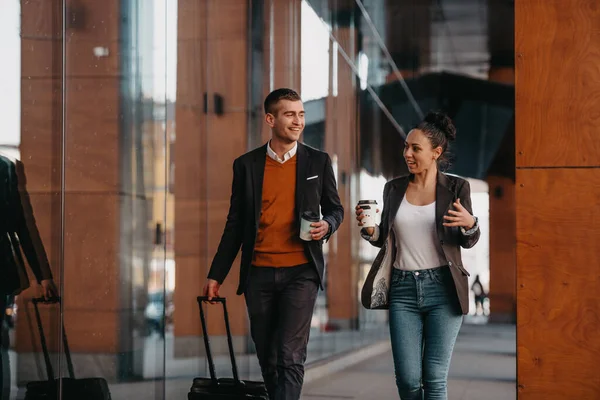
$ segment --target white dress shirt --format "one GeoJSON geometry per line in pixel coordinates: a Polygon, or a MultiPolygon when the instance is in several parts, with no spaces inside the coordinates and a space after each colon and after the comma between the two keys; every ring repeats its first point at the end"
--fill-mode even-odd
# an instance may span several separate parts
{"type": "Polygon", "coordinates": [[[273,151],[270,145],[270,140],[267,147],[267,155],[274,160],[280,163],[284,163],[290,159],[295,155],[296,155],[298,144],[297,146],[297,142],[294,143],[294,147],[291,150],[284,154],[283,159],[280,159],[278,155],[273,151]]]}

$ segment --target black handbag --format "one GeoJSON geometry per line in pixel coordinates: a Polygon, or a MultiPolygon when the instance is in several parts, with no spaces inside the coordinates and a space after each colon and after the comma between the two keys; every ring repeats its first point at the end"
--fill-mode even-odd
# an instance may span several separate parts
{"type": "Polygon", "coordinates": [[[259,381],[240,380],[238,374],[237,365],[234,352],[231,332],[225,298],[214,298],[210,301],[220,302],[223,306],[224,316],[229,350],[232,367],[233,378],[217,378],[216,376],[214,363],[211,351],[204,311],[202,303],[208,301],[208,297],[200,296],[197,299],[200,310],[200,315],[204,341],[209,368],[210,378],[200,377],[194,378],[190,391],[188,394],[188,400],[238,400],[242,399],[247,400],[270,400],[264,383],[259,381]]]}
{"type": "Polygon", "coordinates": [[[58,303],[61,299],[54,299],[46,301],[42,298],[36,298],[32,300],[41,341],[48,379],[43,381],[33,381],[27,383],[26,388],[25,400],[111,400],[108,384],[106,380],[102,378],[89,378],[75,379],[75,375],[65,330],[63,323],[62,330],[62,338],[69,377],[54,378],[54,372],[47,347],[46,341],[38,306],[39,303],[51,304],[58,303]],[[63,395],[59,397],[59,384],[61,387],[63,395]]]}

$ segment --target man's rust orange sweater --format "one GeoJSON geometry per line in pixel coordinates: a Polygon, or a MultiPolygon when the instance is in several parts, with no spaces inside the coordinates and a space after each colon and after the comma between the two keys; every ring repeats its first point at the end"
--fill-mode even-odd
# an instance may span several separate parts
{"type": "Polygon", "coordinates": [[[255,247],[253,265],[260,267],[288,267],[308,263],[309,261],[305,253],[303,241],[299,237],[299,228],[295,213],[295,196],[297,157],[292,157],[284,163],[280,163],[266,156],[262,193],[261,213],[255,247]]]}

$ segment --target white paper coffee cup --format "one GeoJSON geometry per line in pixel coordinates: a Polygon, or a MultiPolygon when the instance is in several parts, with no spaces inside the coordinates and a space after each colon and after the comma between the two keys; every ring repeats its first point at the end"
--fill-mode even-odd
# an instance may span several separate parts
{"type": "Polygon", "coordinates": [[[360,200],[358,203],[358,207],[362,209],[362,214],[364,218],[361,220],[362,224],[361,228],[370,227],[376,227],[376,220],[377,200],[360,200]]]}
{"type": "Polygon", "coordinates": [[[307,211],[302,213],[301,217],[300,238],[305,241],[313,241],[310,231],[315,228],[309,226],[313,223],[320,221],[320,217],[316,214],[309,211],[307,211]]]}

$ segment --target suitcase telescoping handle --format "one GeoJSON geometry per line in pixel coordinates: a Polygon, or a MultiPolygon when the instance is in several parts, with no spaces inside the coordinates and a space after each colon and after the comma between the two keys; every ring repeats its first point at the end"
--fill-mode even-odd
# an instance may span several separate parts
{"type": "MultiPolygon", "coordinates": [[[[209,301],[208,297],[206,296],[198,296],[197,299],[199,305],[203,336],[208,361],[211,380],[216,384],[218,383],[215,371],[214,361],[211,352],[206,321],[205,315],[203,307],[203,302],[209,301]]],[[[213,297],[210,301],[212,302],[218,302],[222,303],[223,307],[226,330],[233,375],[235,382],[241,385],[242,383],[239,378],[237,366],[234,351],[233,344],[225,298],[221,297],[213,297]]]]}
{"type": "MultiPolygon", "coordinates": [[[[54,298],[47,300],[42,297],[34,298],[32,300],[34,307],[35,314],[45,361],[48,379],[50,381],[55,379],[49,353],[43,328],[41,317],[39,311],[38,304],[55,304],[60,303],[60,298],[54,298]]],[[[62,338],[67,365],[70,378],[74,379],[75,377],[72,361],[64,326],[64,322],[61,321],[62,333],[62,338]]]]}

